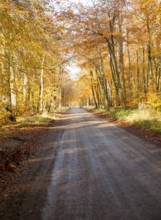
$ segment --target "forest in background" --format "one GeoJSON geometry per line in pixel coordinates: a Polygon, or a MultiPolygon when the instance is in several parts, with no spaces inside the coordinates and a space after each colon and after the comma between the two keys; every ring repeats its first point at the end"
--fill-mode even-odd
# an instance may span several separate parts
{"type": "Polygon", "coordinates": [[[0,121],[5,122],[8,118],[13,119],[18,115],[38,113],[42,113],[43,111],[52,112],[62,105],[93,105],[97,108],[102,108],[106,109],[113,108],[151,108],[157,111],[161,111],[161,2],[158,0],[108,0],[92,1],[88,4],[83,4],[65,0],[50,1],[44,0],[2,0],[0,3],[0,111],[0,121]],[[66,66],[70,65],[71,60],[74,60],[81,69],[81,73],[80,78],[76,81],[71,80],[66,66]]]}

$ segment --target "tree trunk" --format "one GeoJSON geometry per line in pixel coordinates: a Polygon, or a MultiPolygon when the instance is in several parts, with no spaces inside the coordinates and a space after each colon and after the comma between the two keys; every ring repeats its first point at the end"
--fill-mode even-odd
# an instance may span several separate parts
{"type": "Polygon", "coordinates": [[[139,62],[139,53],[137,50],[136,55],[136,57],[137,61],[136,59],[137,64],[136,69],[136,79],[137,87],[136,85],[137,92],[136,90],[137,98],[138,99],[139,99],[140,89],[140,75],[139,62]]]}
{"type": "Polygon", "coordinates": [[[98,108],[97,98],[96,97],[94,85],[93,74],[92,70],[91,72],[90,70],[91,82],[91,89],[94,102],[95,106],[95,108],[98,108]]]}
{"type": "Polygon", "coordinates": [[[44,66],[45,56],[43,53],[41,68],[40,77],[40,81],[39,96],[39,112],[42,113],[43,111],[43,99],[44,85],[44,66]]]}
{"type": "Polygon", "coordinates": [[[9,82],[10,86],[10,103],[12,108],[16,108],[16,98],[15,83],[15,78],[13,65],[13,61],[10,54],[9,55],[9,66],[10,80],[9,82]]]}
{"type": "Polygon", "coordinates": [[[144,94],[148,93],[147,92],[147,86],[148,86],[146,81],[145,70],[145,50],[143,46],[142,53],[142,74],[143,88],[144,94]]]}
{"type": "Polygon", "coordinates": [[[122,83],[120,84],[122,84],[120,88],[121,89],[122,99],[124,108],[126,108],[126,87],[125,83],[124,68],[124,62],[123,47],[123,40],[122,25],[123,21],[122,20],[122,16],[120,13],[119,20],[119,31],[121,35],[119,41],[119,63],[121,78],[122,83]]]}
{"type": "Polygon", "coordinates": [[[23,86],[23,102],[25,106],[28,105],[27,100],[27,93],[28,79],[26,73],[24,73],[23,86]]]}

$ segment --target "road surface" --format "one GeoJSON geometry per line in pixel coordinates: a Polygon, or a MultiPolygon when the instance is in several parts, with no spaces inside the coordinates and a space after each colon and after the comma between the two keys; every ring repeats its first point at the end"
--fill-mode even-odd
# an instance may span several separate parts
{"type": "MultiPolygon", "coordinates": [[[[52,151],[49,152],[50,160],[50,169],[42,174],[39,170],[35,174],[35,178],[30,187],[29,192],[24,192],[24,199],[17,214],[10,216],[10,219],[23,219],[62,220],[161,220],[161,148],[157,147],[122,129],[81,109],[73,109],[64,116],[61,134],[55,142],[49,141],[43,144],[50,145],[54,149],[53,153],[57,155],[52,158],[52,151]],[[43,187],[44,196],[40,195],[43,187]]],[[[52,130],[48,139],[52,139],[52,130]]]]}

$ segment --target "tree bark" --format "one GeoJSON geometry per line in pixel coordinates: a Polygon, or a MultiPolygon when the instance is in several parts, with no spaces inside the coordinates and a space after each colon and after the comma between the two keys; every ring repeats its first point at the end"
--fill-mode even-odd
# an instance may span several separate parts
{"type": "Polygon", "coordinates": [[[40,81],[39,96],[39,112],[42,113],[43,111],[43,99],[44,85],[44,68],[45,56],[43,53],[42,60],[41,68],[40,75],[40,81]]]}
{"type": "Polygon", "coordinates": [[[9,52],[9,67],[10,79],[9,83],[10,87],[10,103],[12,108],[16,108],[16,97],[15,82],[15,75],[13,65],[13,59],[10,54],[9,52]]]}

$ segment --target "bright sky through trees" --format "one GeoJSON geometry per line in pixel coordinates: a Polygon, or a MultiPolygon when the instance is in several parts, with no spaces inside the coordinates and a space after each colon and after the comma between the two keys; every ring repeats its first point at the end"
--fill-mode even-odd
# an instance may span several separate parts
{"type": "Polygon", "coordinates": [[[68,66],[67,67],[68,72],[69,70],[70,78],[73,80],[79,79],[78,78],[81,70],[79,66],[77,66],[77,64],[73,62],[68,66]]]}
{"type": "Polygon", "coordinates": [[[91,0],[69,0],[72,2],[81,3],[85,5],[86,4],[90,4],[91,0]]]}
{"type": "MultiPolygon", "coordinates": [[[[75,79],[73,80],[77,79],[79,74],[81,70],[79,66],[78,66],[76,62],[72,62],[67,68],[67,69],[69,72],[71,79],[75,79]]],[[[69,0],[69,2],[77,3],[81,3],[85,5],[90,3],[92,1],[90,0],[69,0]]]]}

